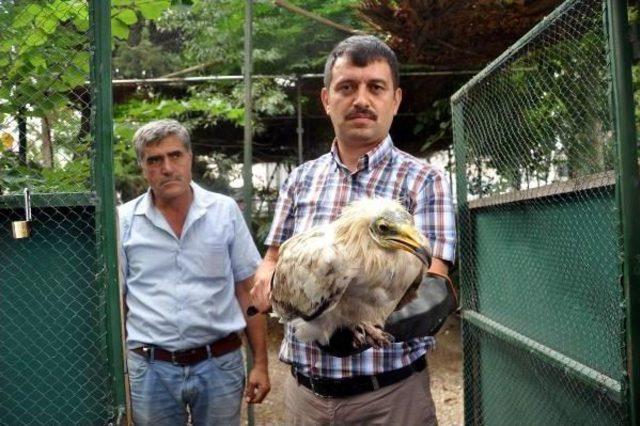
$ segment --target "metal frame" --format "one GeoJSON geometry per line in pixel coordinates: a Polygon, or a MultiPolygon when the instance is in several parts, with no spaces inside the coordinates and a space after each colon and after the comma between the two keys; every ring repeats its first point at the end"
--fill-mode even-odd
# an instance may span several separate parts
{"type": "Polygon", "coordinates": [[[95,151],[95,155],[92,168],[96,194],[99,201],[96,207],[97,237],[98,249],[102,256],[104,271],[100,278],[106,293],[106,330],[109,366],[111,375],[111,383],[115,406],[115,424],[121,424],[126,413],[126,399],[124,377],[124,362],[121,326],[120,294],[118,280],[117,242],[113,153],[112,95],[111,76],[111,0],[93,0],[89,2],[90,16],[91,40],[94,48],[91,66],[91,83],[94,106],[92,113],[92,127],[95,151]]]}
{"type": "MultiPolygon", "coordinates": [[[[625,407],[629,424],[640,424],[640,318],[640,215],[640,173],[638,165],[638,149],[635,125],[635,111],[631,70],[632,57],[626,0],[603,0],[603,23],[608,24],[605,29],[608,42],[611,74],[611,98],[610,109],[615,128],[617,152],[617,167],[615,175],[605,174],[595,177],[592,181],[566,182],[516,194],[506,194],[470,201],[466,200],[467,184],[465,173],[458,173],[458,207],[461,214],[470,214],[470,210],[500,204],[594,187],[615,185],[621,239],[621,251],[620,278],[624,293],[625,328],[626,334],[621,338],[626,368],[620,382],[572,360],[553,350],[511,330],[474,311],[478,306],[468,306],[463,316],[466,323],[533,354],[544,362],[562,368],[569,374],[579,380],[601,390],[613,400],[617,400],[625,407]]],[[[451,98],[452,106],[459,102],[482,80],[505,64],[509,58],[538,36],[550,25],[549,21],[563,14],[580,0],[569,0],[564,3],[460,89],[451,98]]],[[[472,378],[465,378],[465,404],[469,409],[479,402],[475,400],[472,378]]],[[[477,348],[471,348],[473,353],[465,353],[465,363],[474,363],[479,355],[477,348]]],[[[465,164],[466,146],[456,152],[458,164],[465,164]]],[[[480,418],[465,419],[466,425],[482,422],[480,418]]],[[[470,303],[474,304],[478,302],[471,297],[470,303]]],[[[460,233],[473,232],[467,228],[460,233]]],[[[453,129],[459,132],[465,129],[453,129]]]]}
{"type": "Polygon", "coordinates": [[[609,46],[613,59],[611,63],[612,75],[613,109],[618,151],[618,172],[616,197],[619,209],[621,232],[623,239],[622,267],[623,271],[622,282],[624,288],[626,303],[626,332],[629,418],[631,424],[640,424],[640,362],[637,358],[640,353],[640,223],[638,219],[640,215],[640,177],[638,165],[632,79],[631,72],[631,50],[626,1],[614,0],[607,0],[607,11],[609,27],[609,46]]]}

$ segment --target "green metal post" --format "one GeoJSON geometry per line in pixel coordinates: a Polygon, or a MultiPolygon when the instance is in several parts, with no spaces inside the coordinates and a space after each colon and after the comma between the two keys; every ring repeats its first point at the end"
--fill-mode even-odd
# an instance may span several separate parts
{"type": "MultiPolygon", "coordinates": [[[[252,167],[253,163],[252,152],[252,114],[253,110],[252,89],[252,38],[253,0],[246,0],[244,28],[244,65],[243,69],[244,85],[244,102],[245,112],[244,135],[243,179],[244,205],[244,217],[247,224],[252,233],[253,193],[252,176],[253,178],[252,167]]],[[[255,424],[253,405],[249,404],[247,410],[247,425],[252,426],[255,424]]],[[[253,366],[253,358],[250,350],[246,350],[246,369],[248,375],[253,366]]]]}
{"type": "Polygon", "coordinates": [[[627,6],[625,1],[615,0],[608,0],[609,43],[613,58],[612,62],[614,110],[618,152],[618,165],[619,169],[617,185],[617,191],[623,239],[623,282],[627,307],[627,371],[629,379],[628,393],[630,424],[640,424],[640,220],[640,177],[638,167],[631,67],[631,54],[628,33],[627,6]]]}
{"type": "MultiPolygon", "coordinates": [[[[465,94],[457,93],[451,98],[456,170],[458,256],[461,300],[463,309],[478,311],[477,298],[475,293],[476,285],[472,280],[475,275],[475,267],[472,256],[466,256],[472,249],[464,245],[472,243],[471,232],[470,221],[470,213],[468,203],[468,183],[466,174],[469,148],[469,142],[466,138],[464,122],[465,106],[464,100],[465,94]]],[[[465,425],[482,424],[480,362],[479,342],[475,340],[464,317],[463,318],[462,334],[464,346],[463,356],[465,368],[470,367],[470,375],[464,378],[465,425]]]]}
{"type": "Polygon", "coordinates": [[[117,249],[113,155],[112,102],[111,71],[111,0],[92,0],[90,3],[91,35],[94,51],[92,56],[91,77],[94,105],[93,126],[95,149],[93,172],[96,193],[99,200],[96,210],[98,226],[98,248],[102,253],[104,271],[102,276],[106,295],[106,315],[107,343],[113,392],[116,408],[116,424],[120,424],[125,413],[126,400],[125,393],[123,349],[121,327],[120,295],[118,281],[117,249]]]}
{"type": "Polygon", "coordinates": [[[253,188],[252,183],[252,114],[253,110],[251,85],[252,73],[252,0],[246,0],[244,30],[244,65],[243,69],[244,85],[244,106],[245,110],[244,135],[243,177],[244,211],[244,218],[251,229],[253,188]]]}

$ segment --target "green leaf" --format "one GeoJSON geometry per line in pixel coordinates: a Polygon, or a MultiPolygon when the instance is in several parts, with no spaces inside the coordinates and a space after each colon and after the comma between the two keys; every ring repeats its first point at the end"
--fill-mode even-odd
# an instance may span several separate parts
{"type": "Polygon", "coordinates": [[[14,39],[8,39],[1,42],[0,43],[0,51],[1,53],[5,53],[9,52],[16,43],[14,39]]]}
{"type": "MultiPolygon", "coordinates": [[[[29,55],[28,60],[34,67],[39,68],[45,68],[46,66],[46,61],[43,56],[38,54],[33,54],[35,55],[29,55]]],[[[0,59],[0,65],[1,63],[1,57],[0,59]]]]}
{"type": "Polygon", "coordinates": [[[36,28],[28,34],[23,43],[28,47],[33,47],[40,46],[46,43],[48,39],[48,35],[41,30],[36,28]]]}
{"type": "Polygon", "coordinates": [[[147,1],[143,0],[142,2],[136,4],[136,5],[145,19],[152,20],[159,18],[162,14],[171,4],[171,0],[163,0],[147,1]]]}
{"type": "Polygon", "coordinates": [[[111,19],[111,28],[113,37],[124,40],[128,39],[129,33],[129,27],[117,19],[111,19]]]}
{"type": "Polygon", "coordinates": [[[73,20],[74,26],[81,32],[86,32],[89,28],[89,20],[87,8],[83,6],[78,12],[73,20]]]}
{"type": "Polygon", "coordinates": [[[127,6],[131,5],[135,3],[135,0],[112,0],[112,7],[117,6],[127,6]]]}
{"type": "Polygon", "coordinates": [[[15,28],[20,28],[34,23],[35,19],[42,11],[42,7],[36,4],[29,4],[23,11],[18,14],[13,22],[12,26],[15,28]]]}
{"type": "Polygon", "coordinates": [[[115,16],[112,17],[112,20],[117,19],[128,26],[135,24],[138,20],[136,13],[132,10],[130,9],[122,9],[122,10],[118,12],[115,16]]]}
{"type": "Polygon", "coordinates": [[[47,34],[51,34],[55,32],[58,26],[59,21],[54,17],[50,15],[45,15],[42,19],[38,18],[36,24],[43,32],[47,34]]]}

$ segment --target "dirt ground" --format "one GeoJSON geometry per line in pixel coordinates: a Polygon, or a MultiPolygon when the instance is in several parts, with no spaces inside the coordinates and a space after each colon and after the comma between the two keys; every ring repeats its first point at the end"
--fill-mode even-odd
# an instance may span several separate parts
{"type": "MultiPolygon", "coordinates": [[[[462,349],[461,344],[460,321],[458,317],[452,315],[437,335],[437,344],[435,349],[431,351],[428,357],[432,395],[435,403],[439,425],[444,426],[463,425],[462,349]]],[[[283,410],[282,395],[284,380],[289,373],[289,367],[278,360],[278,352],[280,343],[282,339],[282,325],[270,318],[269,327],[269,367],[272,390],[263,403],[254,406],[254,414],[255,424],[262,426],[280,425],[284,423],[285,414],[283,410]]],[[[246,405],[242,416],[246,420],[246,405]]]]}

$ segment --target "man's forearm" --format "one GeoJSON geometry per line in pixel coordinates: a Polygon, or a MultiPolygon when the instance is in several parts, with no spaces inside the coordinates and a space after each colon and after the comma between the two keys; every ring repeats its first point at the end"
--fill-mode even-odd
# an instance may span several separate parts
{"type": "Polygon", "coordinates": [[[436,257],[433,257],[432,260],[431,266],[429,269],[430,272],[434,272],[439,274],[448,276],[449,269],[449,265],[447,262],[436,257]]]}
{"type": "Polygon", "coordinates": [[[250,317],[246,314],[247,310],[251,304],[251,298],[249,292],[253,284],[253,276],[236,284],[236,295],[240,305],[247,324],[246,331],[247,336],[254,360],[254,365],[258,366],[263,365],[266,370],[268,358],[266,347],[266,320],[264,315],[254,315],[250,317]]]}

